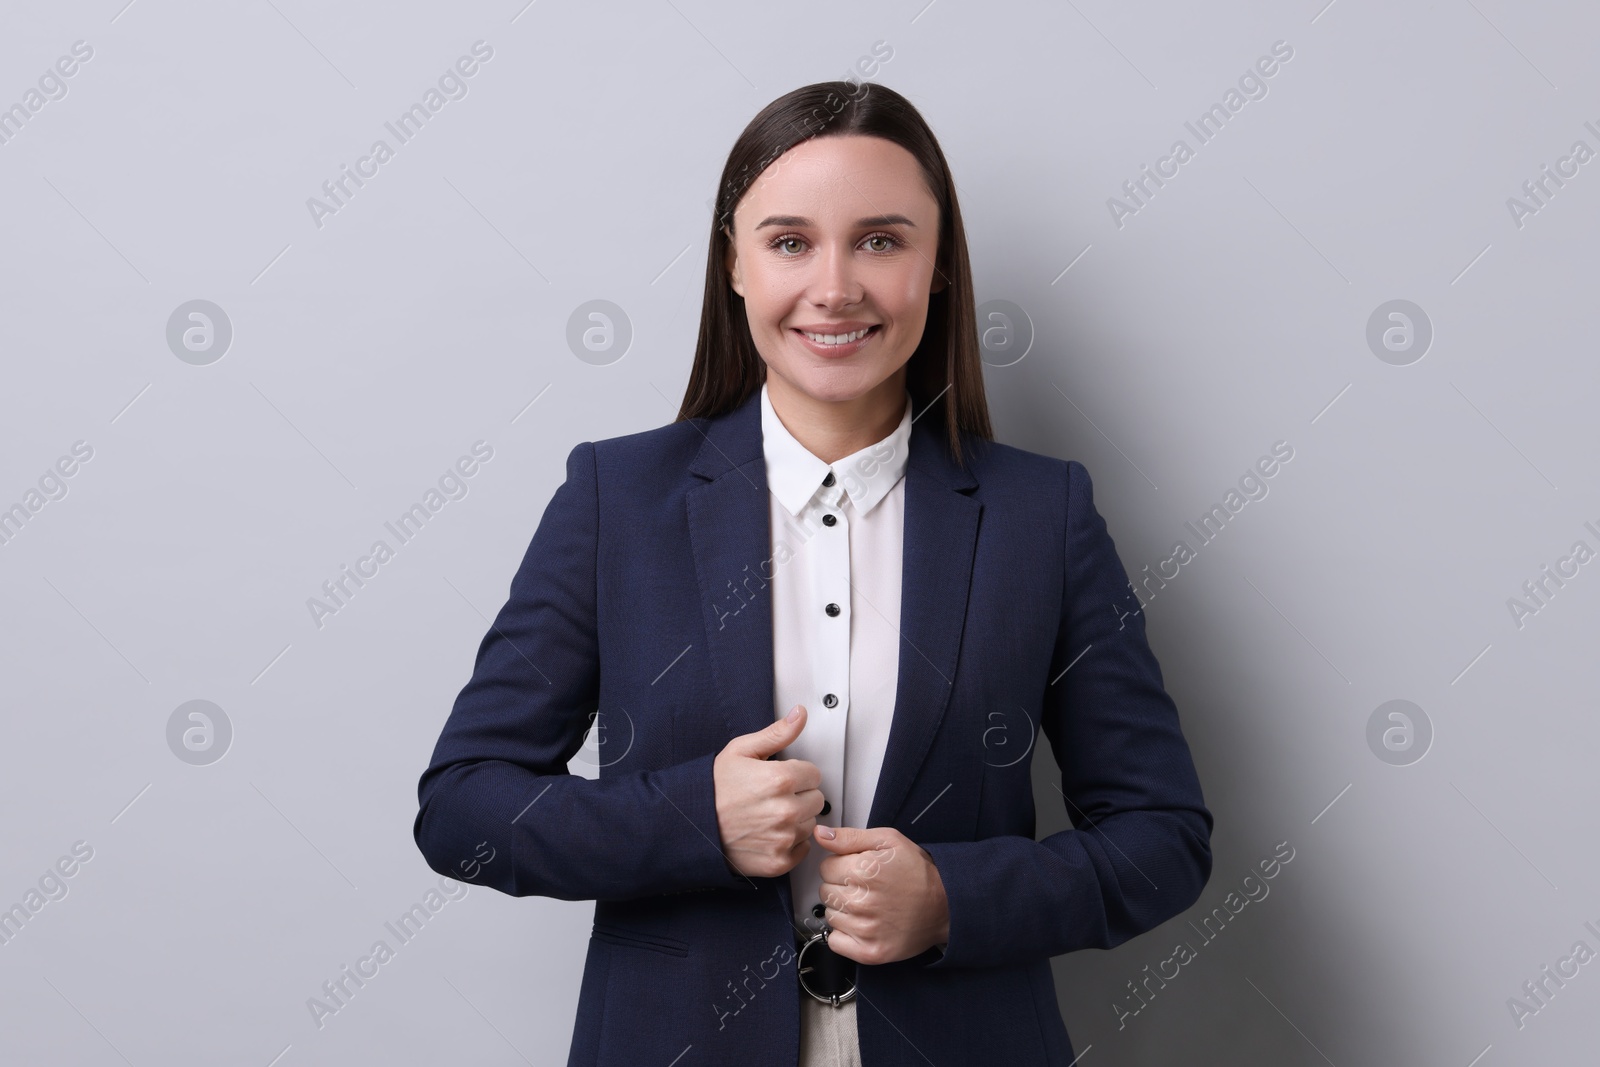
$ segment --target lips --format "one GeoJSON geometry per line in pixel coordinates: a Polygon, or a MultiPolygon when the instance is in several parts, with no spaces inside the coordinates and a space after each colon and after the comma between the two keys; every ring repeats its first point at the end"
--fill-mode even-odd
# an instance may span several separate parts
{"type": "Polygon", "coordinates": [[[834,325],[795,327],[798,331],[813,337],[820,338],[824,337],[841,338],[854,334],[861,334],[879,326],[880,324],[864,322],[847,322],[834,325]]]}
{"type": "MultiPolygon", "coordinates": [[[[872,324],[865,335],[854,341],[836,344],[830,344],[813,341],[804,330],[796,329],[792,331],[799,339],[802,344],[815,354],[824,358],[841,358],[855,353],[881,333],[882,324],[872,324]]],[[[836,336],[856,331],[839,331],[839,334],[822,334],[826,336],[836,336]]]]}

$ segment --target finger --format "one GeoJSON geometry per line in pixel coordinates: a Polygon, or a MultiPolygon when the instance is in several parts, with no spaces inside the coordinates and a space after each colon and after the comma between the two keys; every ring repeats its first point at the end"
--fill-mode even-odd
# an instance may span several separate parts
{"type": "Polygon", "coordinates": [[[814,816],[819,818],[828,815],[831,811],[831,803],[825,797],[819,789],[807,789],[797,793],[804,808],[815,808],[814,816]]]}
{"type": "Polygon", "coordinates": [[[769,725],[759,730],[733,738],[725,747],[736,754],[758,759],[770,759],[798,738],[807,720],[807,710],[801,705],[796,705],[789,714],[794,718],[785,717],[777,719],[769,725]]]}
{"type": "Polygon", "coordinates": [[[835,838],[819,838],[821,844],[835,854],[842,855],[878,850],[892,851],[897,844],[907,839],[898,831],[890,827],[858,828],[837,826],[835,838]]]}
{"type": "Polygon", "coordinates": [[[836,953],[859,963],[866,954],[865,947],[861,941],[843,930],[834,927],[828,934],[827,941],[828,948],[836,953]]]}
{"type": "Polygon", "coordinates": [[[815,764],[809,760],[792,760],[795,779],[796,792],[802,792],[812,789],[820,788],[822,779],[821,769],[815,764]]]}

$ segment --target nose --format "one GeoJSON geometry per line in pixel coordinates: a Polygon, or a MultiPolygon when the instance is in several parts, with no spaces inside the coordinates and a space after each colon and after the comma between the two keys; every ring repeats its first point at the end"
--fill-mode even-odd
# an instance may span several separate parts
{"type": "Polygon", "coordinates": [[[856,275],[856,263],[852,249],[831,244],[815,260],[817,273],[811,286],[813,302],[820,306],[832,309],[839,309],[860,303],[863,298],[862,287],[856,275]]]}

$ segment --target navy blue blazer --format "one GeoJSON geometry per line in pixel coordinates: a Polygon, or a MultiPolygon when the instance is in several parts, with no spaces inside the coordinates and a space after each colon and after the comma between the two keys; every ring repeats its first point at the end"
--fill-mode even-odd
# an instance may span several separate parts
{"type": "MultiPolygon", "coordinates": [[[[790,877],[741,877],[724,862],[714,802],[713,759],[732,737],[768,726],[775,719],[770,583],[774,572],[758,392],[732,412],[576,446],[544,514],[420,780],[414,838],[432,870],[509,894],[596,901],[568,1064],[589,1067],[795,1064],[800,1020],[790,877]],[[598,710],[599,778],[568,773],[598,710]]],[[[857,1021],[863,1067],[989,1064],[1066,1066],[1075,1058],[1058,1006],[1049,958],[1079,949],[1113,947],[1191,907],[1210,876],[1212,818],[1129,583],[1082,465],[972,438],[966,470],[953,463],[937,416],[914,421],[906,479],[898,692],[869,826],[893,826],[932,854],[950,902],[949,947],[890,964],[858,967],[857,1021]],[[1071,827],[1037,841],[1029,755],[1040,728],[1052,746],[1071,827]]]]}

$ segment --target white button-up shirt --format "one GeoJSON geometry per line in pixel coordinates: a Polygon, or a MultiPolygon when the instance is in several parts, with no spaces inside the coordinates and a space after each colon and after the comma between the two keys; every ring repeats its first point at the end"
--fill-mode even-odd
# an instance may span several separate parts
{"type": "MultiPolygon", "coordinates": [[[[807,722],[800,736],[779,757],[810,761],[821,770],[820,791],[832,807],[819,824],[866,828],[891,727],[898,677],[905,482],[912,420],[910,395],[898,427],[886,438],[830,465],[806,449],[777,418],[764,383],[761,390],[763,445],[768,480],[773,564],[774,711],[780,719],[797,703],[806,707],[807,722]]],[[[806,857],[790,872],[796,924],[813,933],[825,927],[812,908],[821,901],[820,862],[831,854],[813,841],[806,857]]]]}

